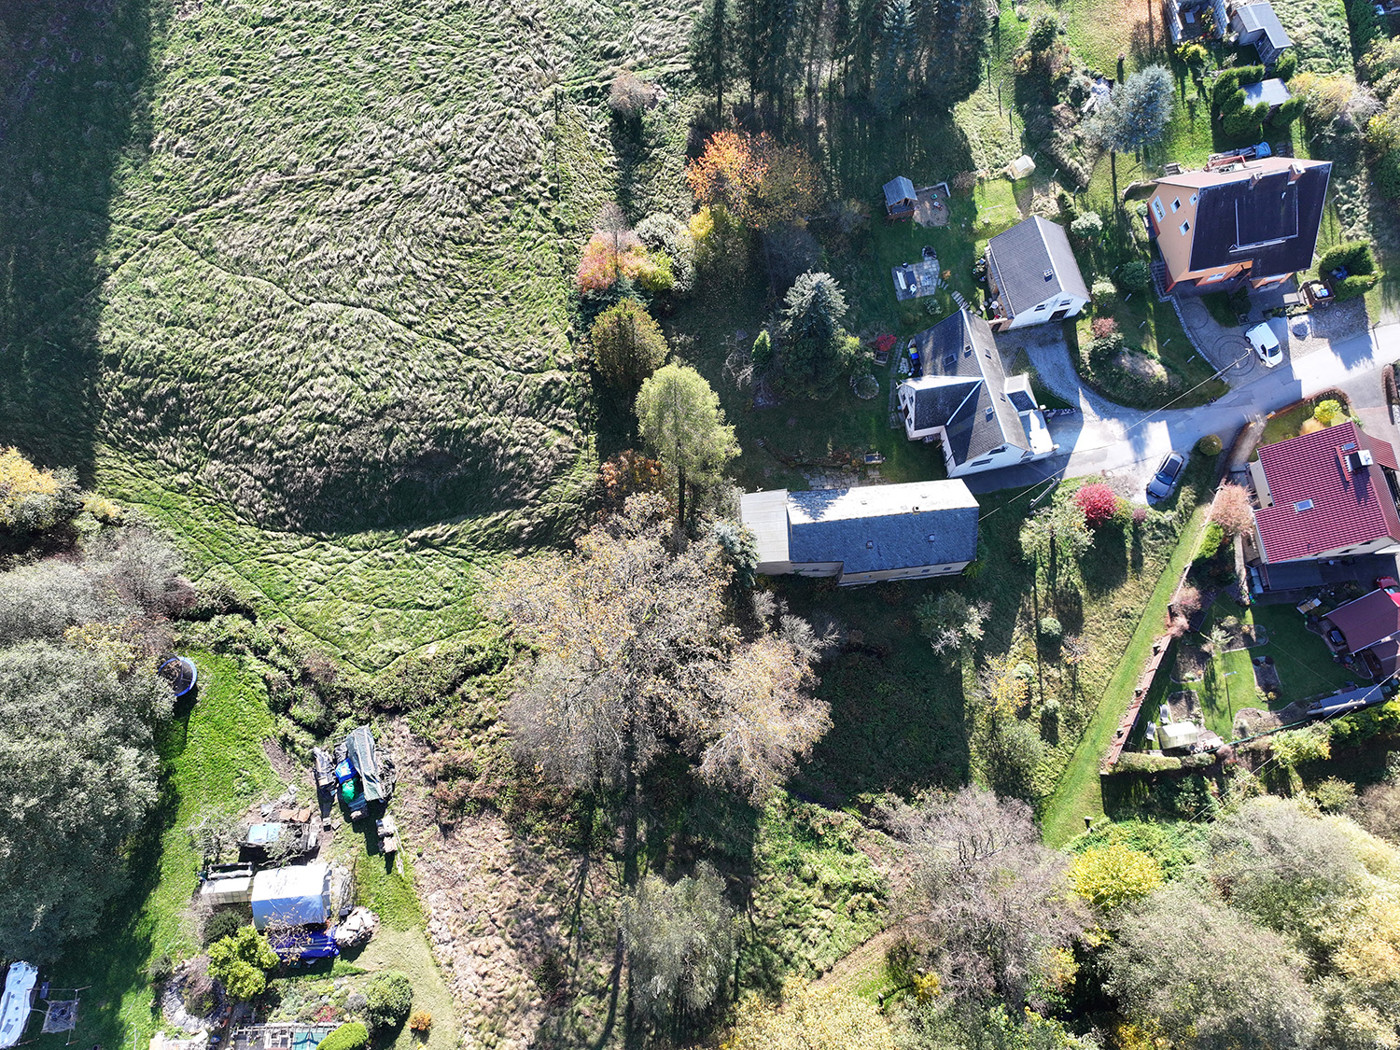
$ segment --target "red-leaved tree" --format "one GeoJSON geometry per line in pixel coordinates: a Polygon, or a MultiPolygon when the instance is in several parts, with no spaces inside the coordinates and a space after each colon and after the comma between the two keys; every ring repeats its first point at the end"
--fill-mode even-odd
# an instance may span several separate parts
{"type": "Polygon", "coordinates": [[[1100,482],[1082,486],[1074,495],[1074,500],[1083,512],[1086,524],[1092,528],[1098,528],[1113,518],[1119,508],[1119,496],[1107,485],[1100,482]]]}

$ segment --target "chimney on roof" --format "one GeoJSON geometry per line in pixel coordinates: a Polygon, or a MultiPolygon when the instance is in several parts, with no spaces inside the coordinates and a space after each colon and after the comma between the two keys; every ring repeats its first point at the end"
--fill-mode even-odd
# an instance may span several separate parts
{"type": "Polygon", "coordinates": [[[1301,164],[1295,160],[1289,165],[1289,184],[1295,183],[1301,176],[1305,169],[1301,164]]]}
{"type": "Polygon", "coordinates": [[[1371,452],[1367,449],[1359,449],[1347,453],[1345,459],[1349,473],[1353,474],[1373,464],[1371,452]]]}

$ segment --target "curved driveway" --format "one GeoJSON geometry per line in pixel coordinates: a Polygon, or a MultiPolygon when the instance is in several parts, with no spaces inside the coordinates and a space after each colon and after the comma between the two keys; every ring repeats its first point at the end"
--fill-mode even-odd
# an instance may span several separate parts
{"type": "MultiPolygon", "coordinates": [[[[1236,340],[1240,354],[1224,369],[1230,392],[1204,407],[1146,412],[1117,405],[1088,390],[1080,380],[1059,329],[1048,329],[1026,337],[1026,350],[1043,383],[1058,396],[1079,407],[1077,415],[1049,420],[1051,435],[1066,453],[1045,461],[965,479],[975,492],[1030,485],[1057,475],[1071,477],[1102,473],[1120,481],[1119,488],[1142,488],[1168,450],[1189,451],[1204,434],[1218,434],[1227,444],[1246,422],[1332,387],[1343,389],[1368,432],[1400,444],[1400,432],[1392,425],[1381,382],[1381,370],[1400,356],[1400,324],[1391,324],[1316,348],[1295,359],[1291,352],[1277,368],[1267,369],[1253,357],[1242,337],[1216,332],[1222,344],[1212,348],[1229,353],[1225,340],[1236,340]]],[[[1271,322],[1288,351],[1289,335],[1282,320],[1271,322]]]]}

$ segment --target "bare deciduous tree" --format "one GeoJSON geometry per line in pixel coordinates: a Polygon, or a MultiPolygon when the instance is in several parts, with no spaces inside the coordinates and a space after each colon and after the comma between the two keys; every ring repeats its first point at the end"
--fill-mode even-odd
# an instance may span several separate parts
{"type": "Polygon", "coordinates": [[[1028,805],[970,787],[955,793],[934,794],[917,807],[903,807],[888,813],[890,826],[906,848],[912,868],[910,904],[917,914],[935,970],[949,993],[966,998],[998,997],[1009,1003],[1025,1003],[1034,977],[1050,949],[1063,948],[1085,927],[1086,910],[1068,891],[1065,856],[1042,845],[1028,805]]]}
{"type": "Polygon", "coordinates": [[[1232,537],[1248,533],[1252,529],[1254,520],[1253,509],[1248,491],[1238,484],[1224,484],[1217,490],[1211,509],[1211,520],[1218,524],[1227,536],[1232,537]]]}
{"type": "Polygon", "coordinates": [[[828,727],[827,705],[810,697],[810,661],[819,646],[801,646],[802,634],[784,623],[782,634],[744,638],[728,619],[724,593],[733,569],[711,534],[674,552],[668,543],[664,500],[652,494],[630,498],[623,513],[594,528],[580,541],[574,557],[531,559],[510,566],[491,588],[492,606],[530,636],[544,654],[506,712],[520,748],[542,771],[580,790],[611,786],[645,770],[665,748],[698,753],[701,775],[713,782],[759,794],[777,782],[828,727]]]}

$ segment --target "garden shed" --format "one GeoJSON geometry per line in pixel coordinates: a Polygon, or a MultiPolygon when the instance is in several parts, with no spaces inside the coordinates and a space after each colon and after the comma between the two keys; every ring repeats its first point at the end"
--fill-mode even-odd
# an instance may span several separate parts
{"type": "Polygon", "coordinates": [[[326,923],[332,909],[329,865],[322,863],[263,869],[254,876],[251,902],[255,927],[262,931],[271,922],[294,926],[326,923]]]}
{"type": "Polygon", "coordinates": [[[911,180],[904,176],[898,176],[884,185],[883,190],[888,218],[893,219],[906,219],[912,217],[917,200],[917,192],[911,180]]]}

